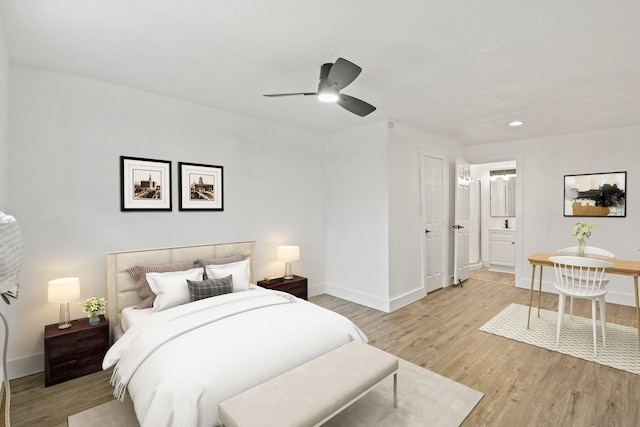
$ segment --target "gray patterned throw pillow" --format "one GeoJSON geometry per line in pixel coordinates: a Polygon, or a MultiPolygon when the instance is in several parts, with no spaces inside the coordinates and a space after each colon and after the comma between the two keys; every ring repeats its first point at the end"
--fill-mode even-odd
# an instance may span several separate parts
{"type": "Polygon", "coordinates": [[[225,294],[233,292],[233,287],[232,274],[223,278],[212,279],[208,279],[201,281],[195,281],[187,280],[187,282],[190,294],[190,301],[194,301],[225,294]]]}

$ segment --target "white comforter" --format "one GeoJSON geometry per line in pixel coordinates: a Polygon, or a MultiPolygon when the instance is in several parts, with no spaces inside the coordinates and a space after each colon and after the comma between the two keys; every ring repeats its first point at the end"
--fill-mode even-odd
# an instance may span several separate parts
{"type": "Polygon", "coordinates": [[[113,380],[116,395],[123,398],[125,386],[133,401],[137,417],[142,427],[180,426],[185,427],[215,426],[219,424],[218,403],[352,340],[366,341],[364,334],[349,320],[333,312],[283,293],[259,289],[206,299],[172,308],[152,315],[153,321],[131,327],[111,348],[106,355],[103,364],[104,370],[115,365],[113,380]]]}

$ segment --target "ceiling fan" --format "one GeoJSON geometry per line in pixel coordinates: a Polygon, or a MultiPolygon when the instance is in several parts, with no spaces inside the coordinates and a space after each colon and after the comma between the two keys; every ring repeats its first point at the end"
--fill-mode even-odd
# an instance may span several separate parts
{"type": "Polygon", "coordinates": [[[278,94],[266,94],[265,97],[274,97],[304,95],[304,96],[317,95],[319,100],[325,102],[335,102],[343,108],[355,114],[363,117],[375,111],[375,107],[357,98],[345,94],[341,94],[340,91],[354,81],[362,70],[362,68],[343,58],[338,58],[335,63],[326,63],[321,66],[319,79],[320,79],[317,92],[284,93],[278,94]]]}

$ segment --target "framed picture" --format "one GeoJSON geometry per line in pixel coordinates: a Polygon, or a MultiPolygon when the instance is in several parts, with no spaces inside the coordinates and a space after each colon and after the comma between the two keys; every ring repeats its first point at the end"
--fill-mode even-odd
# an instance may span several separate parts
{"type": "Polygon", "coordinates": [[[591,217],[626,217],[626,172],[611,172],[607,173],[600,173],[577,175],[564,175],[564,217],[576,216],[591,217]]]}
{"type": "Polygon", "coordinates": [[[120,156],[121,168],[121,211],[130,211],[149,210],[172,211],[171,194],[171,161],[137,158],[120,156]]]}
{"type": "Polygon", "coordinates": [[[187,163],[179,162],[179,186],[180,190],[179,203],[179,210],[204,210],[223,211],[223,167],[221,166],[187,163]]]}

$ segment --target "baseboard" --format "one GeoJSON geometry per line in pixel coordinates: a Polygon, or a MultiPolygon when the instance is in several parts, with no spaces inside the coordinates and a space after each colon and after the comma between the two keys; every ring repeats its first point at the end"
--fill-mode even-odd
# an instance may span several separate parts
{"type": "Polygon", "coordinates": [[[634,297],[636,297],[632,294],[627,294],[609,290],[606,296],[606,303],[612,303],[626,306],[635,307],[634,297]]]}
{"type": "Polygon", "coordinates": [[[412,303],[418,301],[426,296],[426,292],[423,286],[398,297],[392,298],[390,302],[390,311],[392,312],[412,303]]]}
{"type": "Polygon", "coordinates": [[[44,354],[42,353],[35,355],[7,361],[7,371],[9,379],[19,378],[44,371],[44,354]]]}
{"type": "Polygon", "coordinates": [[[324,293],[339,298],[355,303],[388,313],[390,312],[390,301],[367,294],[333,285],[325,284],[324,287],[324,293]]]}
{"type": "Polygon", "coordinates": [[[489,265],[489,271],[494,272],[510,273],[513,274],[515,273],[515,267],[513,266],[502,266],[494,264],[489,265]]]}
{"type": "Polygon", "coordinates": [[[308,293],[309,297],[326,294],[382,311],[389,313],[421,299],[425,297],[426,293],[423,287],[417,288],[400,296],[394,298],[388,301],[355,291],[336,286],[330,286],[325,284],[308,286],[308,293]]]}

